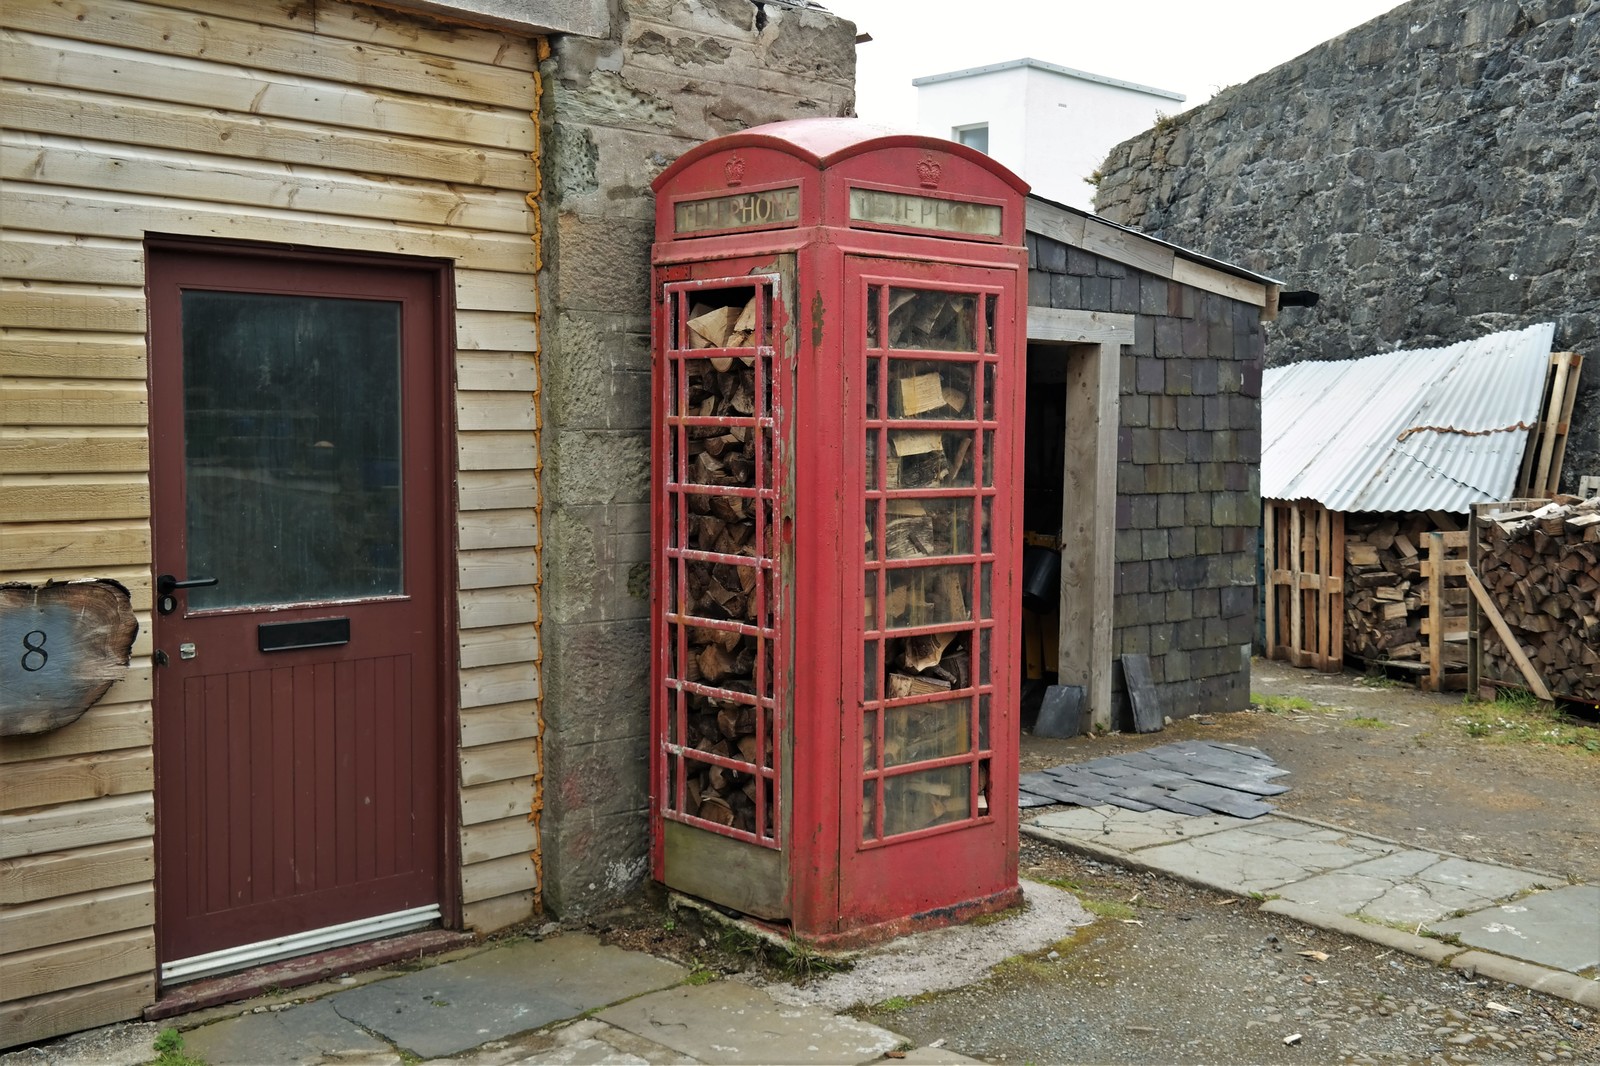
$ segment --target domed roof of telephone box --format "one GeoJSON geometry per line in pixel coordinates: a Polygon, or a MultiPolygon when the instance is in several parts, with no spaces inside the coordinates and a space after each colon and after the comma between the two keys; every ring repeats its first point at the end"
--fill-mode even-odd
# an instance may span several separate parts
{"type": "Polygon", "coordinates": [[[652,188],[659,191],[679,172],[706,156],[738,148],[762,147],[784,152],[823,169],[862,153],[889,148],[917,148],[962,158],[994,174],[1019,193],[1026,195],[1030,186],[1013,172],[988,155],[948,139],[903,131],[853,118],[807,118],[768,123],[706,141],[685,153],[652,181],[652,188]]]}

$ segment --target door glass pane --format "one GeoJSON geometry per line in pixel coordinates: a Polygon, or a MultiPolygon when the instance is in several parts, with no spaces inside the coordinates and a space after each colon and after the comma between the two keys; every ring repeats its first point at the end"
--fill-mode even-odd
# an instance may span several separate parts
{"type": "Polygon", "coordinates": [[[970,817],[969,787],[971,767],[964,764],[943,768],[902,774],[884,779],[884,836],[914,831],[970,817]]]}
{"type": "Polygon", "coordinates": [[[969,606],[970,567],[946,565],[900,569],[889,571],[886,599],[887,625],[891,628],[928,626],[969,620],[972,616],[969,606]]]}
{"type": "Polygon", "coordinates": [[[972,504],[970,499],[952,497],[942,498],[912,498],[901,497],[888,499],[885,538],[888,558],[895,559],[969,554],[972,549],[971,527],[972,504]]]}
{"type": "Polygon", "coordinates": [[[188,577],[217,577],[217,586],[190,590],[189,607],[202,609],[394,595],[404,592],[402,569],[400,410],[400,303],[387,301],[192,291],[183,294],[182,312],[188,553],[188,577]]]}
{"type": "Polygon", "coordinates": [[[920,704],[886,711],[884,725],[884,751],[885,765],[898,765],[965,754],[970,748],[969,699],[920,704]]]}
{"type": "Polygon", "coordinates": [[[977,351],[977,337],[974,325],[977,309],[976,295],[924,290],[895,288],[890,290],[888,333],[889,346],[893,348],[972,352],[977,351]]]}

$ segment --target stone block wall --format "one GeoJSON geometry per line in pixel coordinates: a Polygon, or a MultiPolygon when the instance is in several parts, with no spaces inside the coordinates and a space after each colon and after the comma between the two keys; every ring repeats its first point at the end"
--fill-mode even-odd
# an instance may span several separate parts
{"type": "Polygon", "coordinates": [[[1432,346],[1543,321],[1557,323],[1556,346],[1589,356],[1564,467],[1563,489],[1575,490],[1579,475],[1600,472],[1600,139],[1594,134],[1600,82],[1600,5],[1592,0],[1414,0],[1115,148],[1103,166],[1096,208],[1113,221],[1284,278],[1287,288],[1316,289],[1323,297],[1316,309],[1287,309],[1271,328],[1274,364],[1310,358],[1344,359],[1391,349],[1432,346]]]}
{"type": "MultiPolygon", "coordinates": [[[[1250,648],[1255,628],[1257,548],[1259,527],[1260,393],[1265,341],[1257,307],[1152,275],[1030,232],[1028,236],[1030,306],[1135,314],[1135,342],[1123,350],[1120,380],[1113,654],[1147,653],[1166,713],[1174,718],[1248,706],[1250,648]]],[[[1116,682],[1119,724],[1129,721],[1119,670],[1116,682]]]]}
{"type": "Polygon", "coordinates": [[[562,915],[593,909],[637,884],[646,873],[649,704],[649,265],[654,209],[649,182],[680,154],[701,141],[773,120],[850,115],[854,100],[854,26],[824,11],[778,0],[632,0],[616,5],[609,39],[557,38],[545,66],[543,244],[546,283],[542,286],[545,570],[543,592],[546,739],[543,835],[546,903],[562,915]]]}

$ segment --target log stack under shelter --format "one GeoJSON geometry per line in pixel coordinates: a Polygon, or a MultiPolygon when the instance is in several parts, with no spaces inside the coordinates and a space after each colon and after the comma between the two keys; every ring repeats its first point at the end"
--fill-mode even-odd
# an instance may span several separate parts
{"type": "MultiPolygon", "coordinates": [[[[1584,501],[1569,497],[1554,502],[1528,501],[1532,506],[1519,506],[1523,501],[1480,507],[1475,522],[1479,539],[1477,568],[1481,583],[1526,662],[1552,695],[1587,702],[1600,702],[1600,496],[1584,501]]],[[[1497,626],[1482,626],[1482,659],[1484,680],[1534,688],[1497,626]]]]}
{"type": "MultiPolygon", "coordinates": [[[[1410,666],[1421,672],[1427,665],[1427,623],[1431,608],[1425,567],[1427,537],[1437,531],[1458,532],[1460,525],[1453,516],[1436,512],[1408,514],[1350,514],[1345,516],[1345,654],[1371,662],[1410,666]]],[[[1462,576],[1445,573],[1441,598],[1444,610],[1463,610],[1470,595],[1462,576]]],[[[1465,647],[1447,648],[1447,666],[1465,668],[1465,647]]]]}

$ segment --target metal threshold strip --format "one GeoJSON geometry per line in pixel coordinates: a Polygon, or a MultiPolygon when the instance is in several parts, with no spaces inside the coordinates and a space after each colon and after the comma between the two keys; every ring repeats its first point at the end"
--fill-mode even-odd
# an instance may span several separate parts
{"type": "Polygon", "coordinates": [[[166,983],[186,981],[263,964],[283,959],[425,927],[440,920],[440,906],[434,904],[301,932],[286,936],[220,950],[161,964],[160,979],[166,983]]]}

